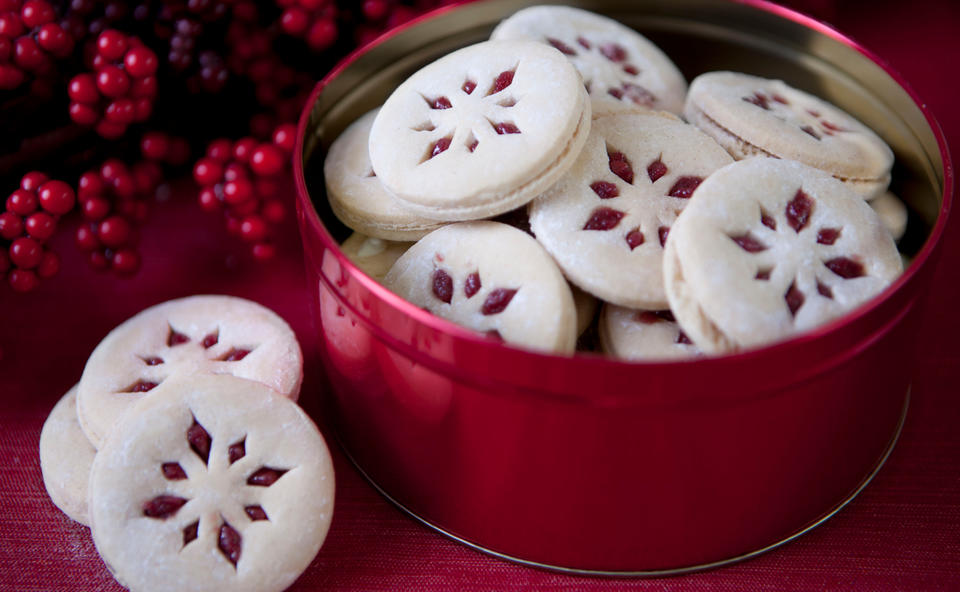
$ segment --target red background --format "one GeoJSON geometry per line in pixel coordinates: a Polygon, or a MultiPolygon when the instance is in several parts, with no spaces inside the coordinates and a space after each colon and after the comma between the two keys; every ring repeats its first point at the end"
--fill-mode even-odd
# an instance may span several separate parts
{"type": "MultiPolygon", "coordinates": [[[[912,403],[900,441],[876,479],[855,501],[825,524],[780,549],[736,565],[694,575],[644,581],[573,577],[515,565],[477,553],[422,527],[381,498],[342,456],[326,427],[337,470],[337,507],[329,537],[316,559],[291,590],[460,589],[618,589],[633,586],[655,589],[868,589],[873,590],[960,589],[960,353],[960,278],[960,225],[955,215],[944,237],[942,257],[929,298],[919,342],[912,403]]],[[[253,263],[217,220],[201,212],[193,199],[194,186],[184,181],[172,184],[172,199],[155,207],[142,235],[143,269],[132,281],[95,273],[82,260],[65,231],[52,244],[63,260],[62,272],[28,296],[0,287],[0,590],[120,590],[96,554],[88,530],[64,517],[45,496],[36,449],[43,420],[58,398],[78,380],[88,353],[113,326],[145,307],[172,298],[199,293],[233,294],[262,302],[286,318],[300,336],[308,363],[301,402],[314,413],[322,382],[316,366],[312,330],[298,241],[293,223],[276,260],[265,266],[253,263]]],[[[885,59],[932,108],[955,151],[960,149],[960,120],[955,105],[960,45],[951,39],[960,26],[960,9],[950,0],[927,2],[836,2],[811,0],[791,3],[827,21],[885,59]]]]}

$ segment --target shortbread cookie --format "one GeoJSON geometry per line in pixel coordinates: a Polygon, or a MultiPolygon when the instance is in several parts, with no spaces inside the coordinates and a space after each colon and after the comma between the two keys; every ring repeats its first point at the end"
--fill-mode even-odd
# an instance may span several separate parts
{"type": "Polygon", "coordinates": [[[570,285],[575,307],[577,323],[576,332],[578,336],[582,335],[594,320],[600,302],[592,295],[578,288],[574,285],[570,285]]]}
{"type": "Polygon", "coordinates": [[[384,284],[405,299],[457,324],[526,348],[560,352],[573,352],[576,338],[576,314],[570,290],[560,271],[548,254],[532,237],[513,227],[498,222],[471,222],[445,226],[424,237],[400,258],[384,279],[384,284]]]}
{"type": "Polygon", "coordinates": [[[384,188],[371,166],[368,149],[370,130],[377,112],[374,110],[366,114],[349,126],[332,144],[324,162],[324,176],[328,199],[334,213],[345,225],[358,232],[377,238],[399,241],[412,241],[420,238],[443,223],[413,214],[402,202],[384,188]]]}
{"type": "Polygon", "coordinates": [[[554,183],[573,163],[590,129],[590,102],[578,73],[560,52],[542,44],[528,41],[483,42],[454,52],[419,70],[392,93],[377,115],[370,133],[369,153],[373,167],[383,184],[421,215],[440,220],[469,220],[497,215],[523,205],[554,183]]]}
{"type": "Polygon", "coordinates": [[[135,592],[176,592],[218,590],[261,592],[278,591],[287,588],[311,562],[325,539],[331,521],[334,499],[334,472],[328,449],[316,426],[297,405],[260,383],[225,375],[179,376],[165,381],[151,397],[144,399],[111,430],[95,459],[90,478],[91,529],[96,548],[118,580],[135,592]]]}
{"type": "Polygon", "coordinates": [[[531,227],[536,237],[554,257],[570,281],[602,300],[623,306],[656,310],[668,308],[661,273],[663,245],[671,227],[697,185],[715,170],[732,162],[731,157],[713,140],[691,125],[653,113],[619,113],[594,119],[590,136],[575,166],[548,192],[534,201],[530,207],[531,227]]]}
{"type": "Polygon", "coordinates": [[[84,434],[78,422],[76,408],[76,397],[77,387],[73,386],[58,402],[51,411],[42,428],[39,444],[39,457],[44,485],[53,503],[71,519],[85,525],[89,524],[87,501],[89,475],[96,451],[84,434]]]}
{"type": "Polygon", "coordinates": [[[600,342],[605,353],[618,358],[638,361],[697,357],[701,353],[682,330],[669,310],[656,311],[631,309],[605,303],[601,311],[599,323],[600,342]]]}
{"type": "Polygon", "coordinates": [[[895,241],[899,241],[905,233],[908,220],[908,213],[906,205],[892,193],[888,191],[878,197],[870,201],[869,203],[876,213],[895,241]]]}
{"type": "Polygon", "coordinates": [[[378,281],[382,281],[383,278],[395,262],[414,243],[392,241],[366,236],[356,231],[340,246],[344,253],[362,270],[378,281]]]}
{"type": "Polygon", "coordinates": [[[671,310],[689,337],[708,354],[730,352],[778,341],[823,324],[850,311],[882,291],[901,273],[901,261],[893,240],[869,205],[843,184],[827,174],[794,161],[755,157],[715,171],[699,188],[669,234],[663,270],[671,310]]]}
{"type": "Polygon", "coordinates": [[[270,310],[254,302],[230,296],[202,295],[173,300],[146,309],[115,328],[95,349],[88,360],[78,386],[77,409],[81,426],[92,443],[98,447],[116,419],[129,407],[174,373],[196,374],[201,373],[230,374],[264,383],[286,397],[297,400],[302,378],[302,354],[295,335],[283,319],[270,310]]]}
{"type": "Polygon", "coordinates": [[[793,88],[779,80],[772,80],[734,72],[710,72],[697,77],[691,84],[687,97],[684,114],[687,119],[713,137],[737,159],[760,155],[796,160],[827,172],[845,183],[867,200],[881,194],[889,185],[893,154],[884,141],[871,130],[839,108],[810,94],[793,88]]]}
{"type": "Polygon", "coordinates": [[[577,8],[558,6],[533,6],[519,11],[499,24],[490,37],[497,40],[524,39],[542,42],[556,48],[570,60],[580,73],[592,100],[594,116],[615,110],[639,107],[670,111],[678,114],[682,113],[686,89],[686,81],[676,66],[659,48],[637,32],[609,18],[577,8]]]}

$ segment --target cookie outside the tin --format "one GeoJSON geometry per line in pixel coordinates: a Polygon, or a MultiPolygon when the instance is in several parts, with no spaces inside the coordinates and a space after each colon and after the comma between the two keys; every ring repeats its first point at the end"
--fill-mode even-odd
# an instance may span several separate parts
{"type": "Polygon", "coordinates": [[[825,173],[794,161],[760,157],[734,163],[717,171],[700,186],[670,232],[664,256],[664,279],[671,310],[688,336],[705,352],[715,354],[732,352],[772,343],[818,327],[853,310],[885,289],[902,271],[901,260],[892,238],[871,207],[845,185],[825,173]]]}
{"type": "Polygon", "coordinates": [[[644,109],[665,110],[678,114],[682,113],[687,84],[678,68],[662,50],[638,32],[610,18],[578,8],[562,6],[534,6],[516,12],[497,26],[491,35],[491,40],[526,39],[547,44],[557,49],[571,61],[580,73],[591,98],[594,116],[623,109],[644,109]]]}
{"type": "Polygon", "coordinates": [[[760,155],[796,160],[825,171],[848,185],[865,199],[873,199],[889,186],[893,152],[877,134],[850,115],[828,102],[777,80],[767,79],[741,73],[720,71],[702,74],[691,83],[684,111],[685,118],[713,137],[737,159],[760,155]]]}
{"type": "Polygon", "coordinates": [[[112,330],[98,345],[89,357],[78,385],[77,414],[82,428],[91,442],[98,447],[118,418],[140,399],[150,396],[151,391],[172,375],[209,373],[229,374],[261,382],[281,394],[294,400],[298,397],[303,371],[302,353],[295,335],[287,323],[274,312],[255,302],[237,297],[216,295],[197,295],[168,301],[143,310],[112,330]]]}
{"type": "Polygon", "coordinates": [[[77,418],[76,396],[77,388],[75,385],[58,401],[48,416],[41,431],[39,445],[39,457],[44,486],[53,503],[71,519],[85,525],[89,525],[89,519],[87,502],[89,473],[97,451],[83,433],[77,418]]]}
{"type": "Polygon", "coordinates": [[[457,50],[424,67],[401,84],[381,107],[370,133],[369,152],[373,168],[384,185],[419,215],[445,221],[468,220],[494,216],[523,205],[553,184],[574,161],[590,129],[590,102],[577,71],[558,50],[532,41],[488,41],[457,50]]]}
{"type": "Polygon", "coordinates": [[[207,374],[171,378],[126,413],[103,442],[91,469],[89,492],[91,530],[96,548],[117,580],[134,592],[181,592],[217,590],[244,592],[277,592],[290,586],[312,561],[324,541],[331,522],[334,499],[334,476],[331,458],[323,438],[309,417],[293,402],[260,383],[231,376],[207,374]]]}

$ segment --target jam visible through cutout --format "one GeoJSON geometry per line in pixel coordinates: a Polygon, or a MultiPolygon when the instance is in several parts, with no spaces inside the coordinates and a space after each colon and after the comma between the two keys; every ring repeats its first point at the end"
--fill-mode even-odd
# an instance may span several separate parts
{"type": "Polygon", "coordinates": [[[490,292],[484,302],[481,310],[482,314],[487,316],[503,312],[510,303],[517,291],[516,289],[511,289],[497,288],[490,292]]]}
{"type": "Polygon", "coordinates": [[[453,281],[451,276],[442,269],[438,269],[434,271],[431,280],[432,292],[440,301],[448,304],[451,303],[453,292],[453,281]]]}
{"type": "Polygon", "coordinates": [[[242,547],[242,537],[234,528],[224,521],[219,530],[218,543],[218,548],[221,552],[235,567],[240,558],[242,547]]]}
{"type": "Polygon", "coordinates": [[[610,208],[602,207],[594,210],[582,230],[600,230],[604,231],[609,230],[617,226],[625,214],[624,212],[610,208]]]}

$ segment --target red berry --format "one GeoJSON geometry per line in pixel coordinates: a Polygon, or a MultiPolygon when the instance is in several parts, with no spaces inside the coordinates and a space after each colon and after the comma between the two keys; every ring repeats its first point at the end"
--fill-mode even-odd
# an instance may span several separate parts
{"type": "Polygon", "coordinates": [[[40,205],[48,212],[58,215],[62,215],[68,212],[73,208],[75,201],[75,195],[73,190],[67,183],[57,180],[52,180],[46,182],[38,188],[37,194],[39,198],[40,205]]]}
{"type": "Polygon", "coordinates": [[[272,259],[276,253],[276,247],[270,243],[257,243],[252,248],[252,255],[258,260],[264,261],[272,259]]]}
{"type": "Polygon", "coordinates": [[[115,252],[110,261],[112,267],[118,274],[125,275],[131,275],[140,269],[140,257],[133,249],[123,249],[115,252]]]}
{"type": "Polygon", "coordinates": [[[42,255],[42,248],[39,242],[32,238],[26,237],[22,237],[14,240],[11,244],[9,250],[10,259],[13,264],[23,269],[31,269],[37,266],[40,262],[42,255]]]}
{"type": "Polygon", "coordinates": [[[26,216],[34,212],[37,208],[39,204],[36,194],[32,191],[19,189],[10,194],[6,202],[6,209],[21,216],[26,216]]]}
{"type": "Polygon", "coordinates": [[[269,223],[277,224],[283,221],[286,216],[286,209],[280,201],[276,200],[271,200],[263,204],[262,211],[263,216],[269,223]]]}
{"type": "Polygon", "coordinates": [[[271,144],[262,144],[255,149],[250,157],[250,166],[255,174],[263,176],[268,176],[276,174],[282,171],[286,162],[284,155],[278,148],[271,144]]]}
{"type": "Polygon", "coordinates": [[[57,274],[60,268],[60,261],[58,256],[52,251],[45,251],[43,255],[40,263],[36,269],[36,274],[41,278],[50,278],[57,274]]]}
{"type": "Polygon", "coordinates": [[[55,23],[48,23],[43,25],[37,35],[37,42],[43,49],[58,57],[65,57],[71,53],[74,43],[72,37],[59,25],[55,23]]]}
{"type": "Polygon", "coordinates": [[[157,58],[153,51],[142,46],[132,48],[126,52],[124,59],[124,64],[125,68],[130,75],[138,78],[152,75],[156,72],[158,64],[157,58]]]}
{"type": "Polygon", "coordinates": [[[200,192],[198,198],[201,208],[207,211],[213,212],[218,210],[220,206],[220,202],[213,187],[204,187],[200,192]]]}
{"type": "Polygon", "coordinates": [[[328,48],[336,41],[337,35],[337,27],[334,21],[329,19],[317,20],[311,27],[306,37],[307,44],[315,51],[321,51],[328,48]]]}
{"type": "Polygon", "coordinates": [[[90,73],[84,73],[76,75],[72,78],[68,86],[68,94],[71,100],[82,103],[96,103],[100,97],[94,76],[90,73]]]}
{"type": "Polygon", "coordinates": [[[286,33],[295,36],[300,36],[305,33],[310,23],[310,18],[307,12],[298,7],[290,7],[284,11],[281,17],[281,26],[286,33]]]}
{"type": "Polygon", "coordinates": [[[389,8],[388,3],[384,0],[365,0],[362,5],[363,14],[368,19],[374,21],[382,20],[387,15],[389,8]]]}
{"type": "Polygon", "coordinates": [[[56,16],[54,11],[48,2],[41,0],[29,0],[23,4],[21,11],[21,17],[25,26],[29,28],[34,28],[52,22],[56,16]]]}
{"type": "Polygon", "coordinates": [[[98,196],[102,194],[104,189],[104,185],[101,176],[95,172],[91,171],[82,174],[78,182],[78,189],[77,193],[78,199],[82,202],[93,196],[98,196]]]}
{"type": "Polygon", "coordinates": [[[164,160],[167,156],[170,145],[169,139],[167,135],[161,132],[147,132],[142,136],[140,145],[143,156],[147,159],[152,160],[164,160]]]}
{"type": "Polygon", "coordinates": [[[109,201],[101,197],[92,197],[83,202],[82,207],[82,211],[84,218],[94,221],[103,219],[110,211],[110,205],[109,201]]]}
{"type": "Polygon", "coordinates": [[[207,150],[207,157],[223,163],[225,163],[230,160],[232,153],[232,143],[226,139],[217,139],[209,144],[207,150]]]}
{"type": "Polygon", "coordinates": [[[86,224],[78,227],[75,236],[75,242],[78,248],[84,251],[93,251],[100,248],[101,244],[93,228],[86,224]]]}
{"type": "Polygon", "coordinates": [[[282,150],[289,154],[293,152],[295,146],[296,136],[296,125],[291,123],[283,124],[277,127],[273,135],[273,143],[282,150]]]}
{"type": "Polygon", "coordinates": [[[0,89],[9,90],[16,88],[24,82],[25,76],[23,72],[12,64],[4,63],[0,63],[0,89]]]}
{"type": "Polygon", "coordinates": [[[231,162],[224,168],[223,179],[228,182],[240,179],[248,179],[248,169],[243,165],[236,162],[231,162]]]}
{"type": "Polygon", "coordinates": [[[223,169],[220,162],[209,157],[199,159],[194,167],[193,175],[196,182],[202,186],[207,186],[215,184],[221,180],[223,173],[223,169]]]}
{"type": "Polygon", "coordinates": [[[111,184],[123,175],[128,173],[126,165],[120,160],[116,158],[110,158],[103,162],[100,169],[100,175],[104,181],[111,184]]]}
{"type": "Polygon", "coordinates": [[[48,59],[44,52],[40,49],[35,40],[31,37],[24,36],[16,39],[14,43],[14,53],[15,63],[25,70],[32,71],[36,71],[40,70],[48,63],[48,59]]]}
{"type": "Polygon", "coordinates": [[[298,0],[298,3],[304,8],[310,11],[315,11],[319,9],[324,7],[330,0],[298,0]]]}
{"type": "Polygon", "coordinates": [[[77,124],[85,126],[92,126],[98,121],[99,117],[98,111],[88,104],[77,102],[71,102],[69,109],[69,114],[71,119],[77,124]]]}
{"type": "Polygon", "coordinates": [[[22,35],[25,31],[24,26],[19,16],[13,12],[7,12],[0,15],[0,35],[13,39],[22,35]]]}
{"type": "Polygon", "coordinates": [[[24,229],[23,221],[21,217],[15,213],[10,211],[0,213],[0,237],[9,240],[19,237],[23,233],[24,229]]]}
{"type": "Polygon", "coordinates": [[[136,114],[134,102],[128,98],[122,97],[114,100],[108,105],[104,113],[106,119],[114,123],[126,125],[133,122],[136,114]]]}
{"type": "Polygon", "coordinates": [[[47,240],[54,234],[56,227],[56,218],[45,212],[37,212],[27,217],[24,223],[25,230],[30,237],[42,242],[47,240]]]}
{"type": "Polygon", "coordinates": [[[256,140],[254,138],[247,137],[237,140],[233,145],[232,155],[235,161],[247,164],[257,144],[256,140]]]}
{"type": "Polygon", "coordinates": [[[226,218],[226,227],[228,232],[232,235],[239,235],[240,233],[241,220],[235,216],[229,215],[226,218]]]}
{"type": "Polygon", "coordinates": [[[113,98],[122,96],[127,93],[130,88],[130,81],[129,77],[121,68],[112,65],[108,65],[100,69],[96,76],[97,87],[103,95],[113,98]]]}
{"type": "Polygon", "coordinates": [[[264,219],[255,215],[244,217],[241,223],[240,230],[241,237],[245,240],[252,242],[259,242],[266,238],[268,231],[268,227],[264,219]]]}
{"type": "Polygon", "coordinates": [[[138,78],[134,78],[131,83],[129,94],[132,98],[152,98],[156,96],[157,92],[157,80],[156,76],[146,76],[138,78]]]}
{"type": "Polygon", "coordinates": [[[114,215],[107,218],[99,223],[97,230],[100,241],[106,246],[112,248],[118,248],[128,243],[132,233],[132,227],[128,221],[121,216],[114,215]]]}
{"type": "Polygon", "coordinates": [[[0,36],[0,61],[4,62],[8,61],[13,51],[13,47],[11,39],[7,37],[0,36]]]}
{"type": "Polygon", "coordinates": [[[115,30],[109,29],[102,32],[97,39],[97,47],[98,53],[106,59],[111,61],[120,59],[127,50],[128,46],[127,37],[122,32],[115,30]]]}
{"type": "Polygon", "coordinates": [[[9,274],[7,279],[9,284],[13,290],[23,293],[32,291],[39,285],[39,281],[35,272],[31,270],[17,269],[13,269],[9,274]]]}
{"type": "Polygon", "coordinates": [[[38,190],[39,186],[47,182],[50,179],[44,173],[37,171],[30,171],[22,177],[20,187],[25,190],[34,192],[38,190]]]}
{"type": "Polygon", "coordinates": [[[253,186],[250,181],[244,178],[239,178],[225,183],[223,190],[225,202],[231,205],[239,204],[253,197],[254,193],[253,186]]]}

